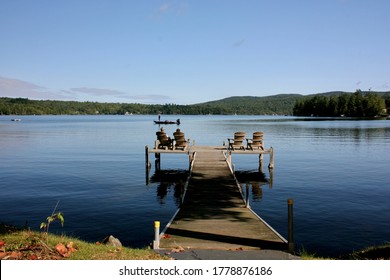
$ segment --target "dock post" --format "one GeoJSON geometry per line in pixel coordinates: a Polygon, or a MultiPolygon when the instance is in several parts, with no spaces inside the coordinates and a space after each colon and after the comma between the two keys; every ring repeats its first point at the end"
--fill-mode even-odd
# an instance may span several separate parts
{"type": "Polygon", "coordinates": [[[229,166],[233,173],[234,175],[234,171],[231,162],[232,164],[232,156],[231,151],[227,151],[226,158],[226,160],[229,166]]]}
{"type": "Polygon", "coordinates": [[[250,185],[246,184],[246,208],[250,208],[250,204],[249,200],[250,202],[249,195],[249,186],[250,185]]]}
{"type": "Polygon", "coordinates": [[[159,249],[160,239],[159,234],[160,236],[160,221],[155,221],[154,223],[154,227],[155,235],[153,243],[153,249],[159,249]]]}
{"type": "Polygon", "coordinates": [[[262,172],[263,162],[263,154],[259,154],[259,170],[258,168],[259,172],[263,173],[262,172]]]}
{"type": "Polygon", "coordinates": [[[161,154],[159,153],[155,153],[155,169],[159,171],[161,168],[161,154]]]}
{"type": "Polygon", "coordinates": [[[149,155],[149,149],[147,145],[145,147],[145,160],[146,168],[150,168],[149,155]]]}
{"type": "Polygon", "coordinates": [[[269,170],[270,169],[274,168],[274,152],[273,147],[270,147],[270,160],[268,168],[269,166],[269,170]]]}
{"type": "Polygon", "coordinates": [[[194,153],[190,153],[190,151],[188,155],[189,155],[189,170],[191,170],[192,163],[194,158],[194,153]]]}
{"type": "Polygon", "coordinates": [[[145,169],[146,185],[149,185],[149,177],[150,169],[151,165],[149,161],[149,149],[147,145],[145,147],[145,169]]]}
{"type": "Polygon", "coordinates": [[[293,232],[293,200],[294,199],[290,198],[287,200],[288,208],[288,251],[290,252],[294,252],[295,245],[294,241],[293,232]]]}

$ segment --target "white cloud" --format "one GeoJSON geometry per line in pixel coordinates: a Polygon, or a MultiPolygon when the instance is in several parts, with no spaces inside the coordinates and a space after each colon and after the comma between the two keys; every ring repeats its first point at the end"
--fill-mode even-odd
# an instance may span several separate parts
{"type": "Polygon", "coordinates": [[[164,15],[164,14],[168,13],[171,8],[171,4],[167,2],[166,2],[162,4],[153,12],[152,18],[156,20],[160,20],[164,15]]]}
{"type": "Polygon", "coordinates": [[[155,19],[161,19],[164,15],[169,14],[179,15],[183,15],[187,12],[188,8],[188,4],[185,2],[181,2],[183,1],[178,2],[168,1],[170,2],[165,2],[160,5],[154,12],[152,18],[155,19]]]}
{"type": "Polygon", "coordinates": [[[164,13],[168,11],[171,6],[171,4],[169,3],[164,3],[161,5],[160,6],[158,10],[159,13],[164,13]]]}
{"type": "Polygon", "coordinates": [[[45,89],[43,87],[24,81],[20,80],[2,77],[0,77],[0,91],[1,95],[10,96],[18,95],[23,94],[34,92],[45,89]]]}
{"type": "Polygon", "coordinates": [[[68,99],[68,96],[56,91],[53,91],[46,88],[29,82],[16,79],[8,78],[4,77],[0,77],[0,96],[7,97],[19,97],[35,99],[60,99],[64,100],[68,99]]]}
{"type": "Polygon", "coordinates": [[[71,88],[70,90],[74,92],[86,93],[86,94],[94,96],[111,96],[120,97],[124,95],[126,95],[126,93],[120,91],[108,89],[91,88],[87,87],[82,87],[78,88],[71,88]]]}
{"type": "Polygon", "coordinates": [[[153,95],[149,94],[151,95],[141,95],[133,96],[130,98],[137,100],[154,100],[158,101],[163,100],[170,100],[171,98],[171,97],[164,95],[153,95]]]}
{"type": "Polygon", "coordinates": [[[67,89],[51,90],[33,83],[16,79],[0,77],[0,97],[26,98],[38,100],[62,100],[106,102],[118,102],[121,100],[127,102],[141,101],[149,103],[161,103],[161,101],[167,102],[172,98],[166,95],[154,94],[131,94],[123,91],[108,89],[89,87],[80,87],[67,89]]]}
{"type": "Polygon", "coordinates": [[[125,92],[115,90],[107,89],[95,88],[85,87],[82,87],[78,88],[71,88],[70,91],[74,93],[82,93],[91,96],[107,98],[109,100],[113,98],[125,99],[130,100],[146,100],[157,101],[170,99],[170,97],[163,95],[146,94],[144,95],[132,95],[125,92]]]}

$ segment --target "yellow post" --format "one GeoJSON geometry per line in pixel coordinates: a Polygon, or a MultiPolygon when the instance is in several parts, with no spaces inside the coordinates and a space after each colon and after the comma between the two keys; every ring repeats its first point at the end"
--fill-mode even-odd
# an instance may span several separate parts
{"type": "Polygon", "coordinates": [[[155,235],[153,243],[153,249],[159,249],[159,245],[160,237],[159,238],[160,232],[159,234],[160,230],[160,221],[155,221],[154,223],[154,227],[155,235]]]}

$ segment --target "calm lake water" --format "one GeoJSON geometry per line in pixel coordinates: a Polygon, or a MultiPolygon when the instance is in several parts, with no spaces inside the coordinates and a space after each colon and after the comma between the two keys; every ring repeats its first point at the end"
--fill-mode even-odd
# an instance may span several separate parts
{"type": "MultiPolygon", "coordinates": [[[[99,241],[110,234],[118,237],[124,245],[134,247],[145,247],[153,240],[153,220],[160,220],[163,227],[169,221],[179,205],[180,195],[179,176],[185,176],[188,168],[188,157],[181,155],[162,155],[161,167],[164,176],[155,175],[154,164],[150,173],[150,183],[146,184],[145,159],[145,145],[153,146],[158,126],[153,124],[154,116],[22,116],[20,122],[12,122],[10,116],[0,116],[0,221],[38,230],[40,223],[50,215],[59,200],[58,211],[64,212],[65,222],[63,229],[55,222],[49,230],[53,232],[62,232],[92,242],[99,241]]],[[[294,236],[298,248],[323,255],[334,256],[390,241],[390,120],[323,120],[319,121],[288,117],[246,116],[166,116],[167,120],[181,118],[181,131],[198,145],[220,145],[236,131],[246,131],[248,136],[257,131],[265,131],[265,148],[273,147],[275,151],[275,168],[271,174],[267,168],[269,157],[264,155],[263,179],[250,179],[246,175],[241,181],[244,191],[249,190],[251,207],[283,236],[287,238],[287,198],[294,198],[294,236]]],[[[258,167],[258,157],[254,155],[233,155],[233,162],[238,173],[256,174],[258,167]]],[[[177,125],[165,125],[166,132],[172,135],[177,125]]]]}

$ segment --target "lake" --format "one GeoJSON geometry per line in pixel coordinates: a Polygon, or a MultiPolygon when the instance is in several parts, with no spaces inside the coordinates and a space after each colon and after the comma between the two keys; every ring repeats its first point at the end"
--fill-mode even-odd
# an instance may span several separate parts
{"type": "MultiPolygon", "coordinates": [[[[156,173],[153,164],[147,185],[145,166],[145,145],[152,147],[159,127],[152,122],[157,116],[132,115],[128,116],[18,116],[20,122],[11,121],[14,116],[0,116],[0,188],[1,192],[0,221],[39,230],[39,226],[52,212],[58,201],[57,211],[63,212],[65,220],[63,228],[56,222],[51,225],[50,232],[61,232],[92,242],[100,241],[110,234],[118,238],[126,247],[147,247],[154,237],[153,222],[160,219],[163,228],[178,208],[180,201],[180,180],[188,174],[188,157],[181,155],[162,155],[161,165],[162,173],[156,173]]],[[[277,231],[287,238],[287,198],[294,198],[294,235],[297,249],[315,252],[319,255],[336,256],[373,245],[380,245],[389,241],[390,233],[390,120],[379,120],[315,119],[269,116],[163,116],[162,119],[181,120],[180,130],[197,145],[221,145],[237,131],[245,131],[249,137],[255,131],[264,131],[266,148],[273,147],[275,154],[275,168],[271,173],[267,167],[269,158],[266,154],[260,180],[247,175],[258,175],[258,155],[233,155],[233,162],[240,179],[244,192],[249,191],[251,207],[277,231]]],[[[177,125],[164,125],[166,132],[172,135],[177,125]]]]}

